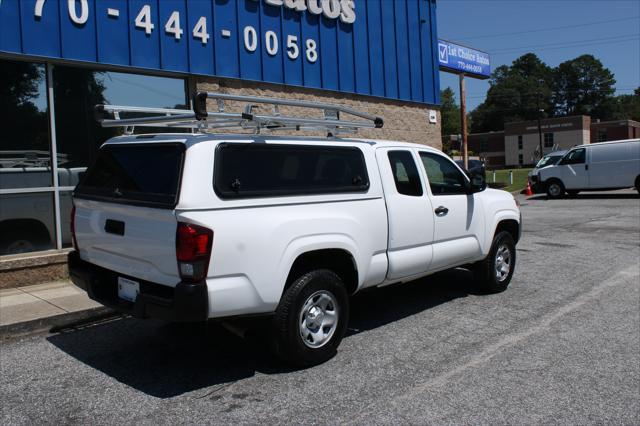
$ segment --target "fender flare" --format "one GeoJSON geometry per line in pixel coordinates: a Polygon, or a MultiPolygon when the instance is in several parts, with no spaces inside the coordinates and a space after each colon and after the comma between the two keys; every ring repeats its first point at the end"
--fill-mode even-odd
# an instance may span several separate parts
{"type": "Polygon", "coordinates": [[[505,209],[503,210],[499,210],[495,213],[493,217],[493,221],[490,233],[486,235],[484,243],[482,247],[482,252],[484,256],[488,255],[499,223],[506,220],[514,220],[518,223],[520,228],[522,225],[521,218],[522,217],[512,210],[505,209]]]}
{"type": "Polygon", "coordinates": [[[308,252],[327,249],[334,249],[343,250],[351,255],[354,260],[356,268],[358,272],[358,288],[361,287],[366,271],[366,266],[361,258],[357,245],[353,239],[348,235],[344,234],[318,234],[298,237],[289,242],[282,255],[278,265],[276,274],[278,281],[281,285],[283,290],[289,274],[294,264],[298,257],[308,252]]]}

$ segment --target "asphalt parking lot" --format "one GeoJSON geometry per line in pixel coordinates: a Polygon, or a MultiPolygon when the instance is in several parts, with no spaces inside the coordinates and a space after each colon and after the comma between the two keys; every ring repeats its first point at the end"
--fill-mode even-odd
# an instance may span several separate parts
{"type": "Polygon", "coordinates": [[[304,370],[289,370],[278,365],[261,345],[213,326],[185,327],[149,320],[120,319],[84,327],[2,341],[0,352],[0,396],[1,424],[64,423],[225,423],[436,423],[512,424],[585,423],[640,424],[640,197],[631,190],[578,196],[574,199],[548,200],[543,196],[521,199],[525,231],[518,248],[517,269],[510,288],[500,295],[478,295],[466,270],[455,270],[402,286],[392,286],[355,296],[349,330],[337,356],[324,365],[304,370]]]}

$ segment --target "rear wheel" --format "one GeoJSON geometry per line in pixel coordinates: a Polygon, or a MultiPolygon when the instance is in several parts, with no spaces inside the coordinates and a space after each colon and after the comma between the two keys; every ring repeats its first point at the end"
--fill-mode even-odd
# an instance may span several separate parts
{"type": "Polygon", "coordinates": [[[556,179],[552,179],[547,185],[547,191],[546,191],[549,198],[559,198],[564,195],[565,191],[564,184],[563,186],[562,182],[556,179]]]}
{"type": "Polygon", "coordinates": [[[489,255],[482,261],[476,264],[474,272],[476,281],[482,291],[488,293],[496,293],[504,291],[508,286],[514,273],[516,262],[516,252],[514,240],[510,233],[503,231],[495,235],[489,255]]]}
{"type": "Polygon", "coordinates": [[[636,178],[635,183],[635,187],[639,194],[640,194],[640,176],[639,176],[637,177],[636,178]]]}
{"type": "Polygon", "coordinates": [[[33,230],[29,230],[22,227],[19,227],[14,229],[6,229],[0,230],[0,254],[19,254],[31,252],[46,248],[50,243],[49,237],[37,229],[33,230]]]}
{"type": "Polygon", "coordinates": [[[294,365],[306,367],[322,363],[334,356],[346,330],[349,314],[349,306],[348,295],[342,280],[333,272],[325,269],[319,269],[305,274],[296,280],[285,292],[274,316],[274,338],[272,342],[275,354],[286,362],[294,365]]]}

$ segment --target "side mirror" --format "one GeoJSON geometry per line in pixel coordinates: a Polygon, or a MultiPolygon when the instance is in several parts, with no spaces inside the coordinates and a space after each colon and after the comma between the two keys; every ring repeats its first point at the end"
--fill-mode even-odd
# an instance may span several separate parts
{"type": "Polygon", "coordinates": [[[468,193],[471,194],[484,191],[487,187],[486,180],[483,174],[477,173],[469,173],[468,175],[470,179],[470,183],[468,189],[468,193]]]}

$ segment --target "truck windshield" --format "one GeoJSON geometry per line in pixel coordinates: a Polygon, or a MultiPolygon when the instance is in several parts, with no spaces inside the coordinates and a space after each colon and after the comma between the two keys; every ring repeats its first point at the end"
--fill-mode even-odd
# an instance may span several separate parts
{"type": "Polygon", "coordinates": [[[88,170],[85,177],[76,188],[74,195],[79,198],[99,199],[111,202],[165,208],[174,208],[177,202],[184,154],[184,144],[165,143],[164,144],[142,145],[125,144],[121,145],[106,145],[100,151],[96,161],[88,170]]]}
{"type": "Polygon", "coordinates": [[[553,165],[557,163],[562,156],[563,155],[549,155],[545,156],[537,163],[536,168],[541,168],[549,165],[553,165]]]}

